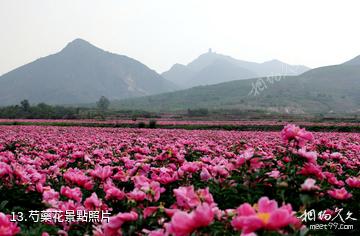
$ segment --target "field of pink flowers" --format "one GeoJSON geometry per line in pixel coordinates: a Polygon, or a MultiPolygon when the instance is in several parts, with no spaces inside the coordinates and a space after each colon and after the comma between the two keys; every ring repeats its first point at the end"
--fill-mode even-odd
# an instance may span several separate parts
{"type": "Polygon", "coordinates": [[[43,126],[0,126],[0,235],[94,235],[98,236],[135,235],[159,236],[164,235],[296,235],[335,235],[339,233],[346,235],[359,235],[360,189],[360,133],[311,133],[294,125],[288,125],[280,132],[248,132],[203,130],[129,129],[43,126]],[[310,224],[334,224],[332,228],[311,231],[310,224]],[[336,227],[341,224],[354,226],[345,230],[336,227]],[[78,217],[68,217],[76,212],[78,217]],[[35,220],[36,214],[43,220],[35,220]],[[101,214],[96,221],[95,213],[101,214]]]}
{"type": "MultiPolygon", "coordinates": [[[[61,123],[82,124],[103,124],[116,125],[122,124],[135,125],[141,122],[148,123],[150,120],[155,119],[159,125],[168,126],[190,126],[194,125],[199,126],[275,126],[286,125],[290,122],[285,121],[267,120],[188,120],[165,118],[137,118],[136,120],[128,119],[110,119],[106,120],[86,119],[74,119],[70,120],[64,119],[0,119],[0,123],[10,123],[14,122],[23,123],[45,123],[61,123]]],[[[317,126],[324,127],[331,126],[344,127],[349,126],[360,127],[360,122],[322,122],[300,121],[292,122],[296,124],[302,126],[317,126]]]]}

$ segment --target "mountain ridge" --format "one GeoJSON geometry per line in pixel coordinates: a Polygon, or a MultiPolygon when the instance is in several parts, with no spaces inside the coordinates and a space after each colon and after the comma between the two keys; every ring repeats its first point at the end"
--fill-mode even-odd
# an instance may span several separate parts
{"type": "Polygon", "coordinates": [[[127,56],[111,53],[97,47],[82,39],[75,39],[64,47],[61,51],[39,59],[19,67],[5,74],[0,77],[0,105],[16,104],[25,98],[34,103],[45,102],[51,104],[72,104],[89,103],[94,102],[102,96],[106,96],[110,99],[118,99],[155,94],[163,92],[176,90],[176,86],[163,78],[153,70],[140,62],[127,56]]]}
{"type": "MultiPolygon", "coordinates": [[[[242,79],[246,79],[264,76],[275,75],[298,75],[310,69],[308,67],[300,65],[290,65],[275,59],[261,63],[259,63],[241,60],[236,59],[230,56],[216,53],[209,50],[209,52],[202,54],[186,65],[178,64],[174,64],[169,70],[162,73],[162,76],[168,80],[173,82],[184,88],[187,88],[199,85],[207,85],[214,84],[214,82],[225,82],[235,80],[232,78],[242,79]],[[217,68],[217,79],[209,81],[205,78],[213,76],[212,74],[204,74],[198,73],[208,67],[211,67],[212,67],[215,61],[222,61],[225,68],[217,68]],[[243,69],[230,72],[225,69],[235,65],[239,68],[243,69]]],[[[213,70],[208,68],[208,72],[213,70]]]]}
{"type": "Polygon", "coordinates": [[[157,95],[125,100],[116,102],[113,106],[117,107],[158,111],[172,111],[201,108],[214,109],[261,110],[269,112],[294,113],[360,113],[360,67],[356,65],[344,64],[321,67],[310,70],[297,76],[282,76],[273,78],[271,77],[264,77],[226,82],[213,85],[199,86],[183,90],[157,95]]]}

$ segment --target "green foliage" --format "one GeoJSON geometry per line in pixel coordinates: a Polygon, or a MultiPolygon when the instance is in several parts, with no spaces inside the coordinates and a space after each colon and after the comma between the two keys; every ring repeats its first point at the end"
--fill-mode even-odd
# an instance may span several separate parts
{"type": "Polygon", "coordinates": [[[30,104],[28,100],[24,100],[20,102],[21,106],[21,109],[22,107],[23,111],[28,112],[30,108],[30,104]]]}
{"type": "Polygon", "coordinates": [[[149,123],[149,128],[156,128],[157,124],[157,121],[155,120],[150,120],[149,123]]]}
{"type": "Polygon", "coordinates": [[[138,124],[138,128],[145,128],[146,126],[147,125],[143,122],[139,122],[138,124]]]}
{"type": "Polygon", "coordinates": [[[209,114],[209,110],[205,108],[201,108],[197,109],[188,109],[187,112],[188,116],[208,116],[209,114]]]}
{"type": "Polygon", "coordinates": [[[80,109],[78,108],[59,106],[52,106],[44,103],[40,103],[31,107],[30,103],[26,100],[22,100],[20,105],[10,106],[0,108],[0,118],[8,118],[12,119],[12,118],[35,119],[72,119],[79,118],[80,109]]]}
{"type": "Polygon", "coordinates": [[[108,109],[110,105],[110,103],[109,99],[104,96],[102,96],[98,101],[96,104],[98,109],[103,112],[104,111],[108,109]]]}

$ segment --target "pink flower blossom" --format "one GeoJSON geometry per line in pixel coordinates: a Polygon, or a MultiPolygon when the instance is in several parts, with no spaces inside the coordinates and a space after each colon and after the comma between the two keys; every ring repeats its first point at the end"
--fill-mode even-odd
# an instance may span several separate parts
{"type": "Polygon", "coordinates": [[[205,227],[209,225],[213,222],[214,216],[214,211],[212,207],[207,203],[204,203],[200,205],[196,207],[196,208],[193,212],[192,211],[193,215],[192,217],[195,224],[194,228],[205,227]]]}
{"type": "Polygon", "coordinates": [[[10,175],[12,174],[12,170],[11,166],[10,166],[7,164],[3,162],[0,162],[0,178],[1,178],[6,175],[10,175]]]}
{"type": "Polygon", "coordinates": [[[231,221],[232,226],[237,230],[242,230],[242,233],[248,234],[256,231],[263,228],[269,230],[277,230],[295,222],[296,218],[291,211],[291,206],[289,209],[286,205],[279,208],[276,201],[270,200],[266,197],[260,198],[256,207],[252,207],[250,204],[246,203],[242,204],[237,210],[238,215],[231,221]]]}
{"type": "Polygon", "coordinates": [[[43,194],[43,201],[47,203],[50,203],[58,200],[59,198],[59,192],[58,192],[53,189],[49,187],[44,187],[43,194]]]}
{"type": "Polygon", "coordinates": [[[311,132],[307,132],[304,128],[302,129],[301,129],[297,126],[293,124],[289,124],[285,126],[281,132],[281,136],[284,142],[287,143],[290,141],[295,140],[298,144],[299,147],[303,147],[304,146],[306,142],[311,142],[314,138],[311,132]]]}
{"type": "Polygon", "coordinates": [[[84,158],[85,155],[83,151],[77,151],[75,152],[70,156],[74,159],[79,159],[84,158]]]}
{"type": "Polygon", "coordinates": [[[165,190],[166,189],[161,187],[159,182],[153,181],[149,179],[142,175],[140,176],[136,176],[133,178],[135,187],[135,190],[139,190],[145,193],[146,199],[150,201],[158,201],[160,197],[160,194],[165,191],[165,190]]]}
{"type": "Polygon", "coordinates": [[[144,219],[145,218],[146,218],[150,216],[160,208],[156,206],[152,206],[150,207],[146,207],[143,212],[144,219]]]}
{"type": "Polygon", "coordinates": [[[204,189],[198,189],[196,192],[198,196],[202,203],[203,202],[210,204],[208,205],[214,206],[216,205],[213,198],[212,194],[210,192],[208,187],[204,189]]]}
{"type": "Polygon", "coordinates": [[[305,191],[309,191],[318,190],[320,189],[320,187],[315,185],[316,182],[317,181],[311,178],[307,178],[303,184],[301,186],[301,190],[305,191]]]}
{"type": "Polygon", "coordinates": [[[146,196],[146,194],[144,192],[137,189],[134,189],[132,192],[128,193],[127,194],[128,197],[133,200],[137,201],[141,201],[145,200],[146,196]]]}
{"type": "Polygon", "coordinates": [[[198,228],[207,226],[213,222],[214,218],[214,213],[211,208],[207,203],[202,203],[204,204],[199,205],[195,210],[190,213],[187,213],[183,211],[177,211],[172,217],[170,223],[166,224],[166,229],[168,233],[176,236],[185,236],[191,234],[194,230],[198,228]]]}
{"type": "Polygon", "coordinates": [[[330,158],[335,159],[340,159],[342,156],[342,154],[338,152],[333,152],[335,153],[330,154],[330,158]]]}
{"type": "Polygon", "coordinates": [[[86,198],[84,202],[84,206],[85,206],[87,210],[103,210],[107,209],[107,206],[100,200],[95,192],[90,196],[91,197],[86,198]]]}
{"type": "Polygon", "coordinates": [[[240,157],[245,158],[243,159],[247,160],[251,159],[254,155],[254,150],[253,148],[249,148],[247,149],[242,153],[240,157]]]}
{"type": "Polygon", "coordinates": [[[20,232],[20,228],[18,227],[16,223],[10,221],[10,215],[8,215],[8,216],[1,212],[0,213],[0,235],[3,236],[10,236],[15,235],[20,232]]]}
{"type": "Polygon", "coordinates": [[[336,189],[328,190],[327,193],[332,197],[339,200],[343,200],[348,199],[352,197],[352,194],[347,192],[345,188],[344,187],[340,189],[336,189]]]}
{"type": "Polygon", "coordinates": [[[125,198],[126,194],[122,191],[116,187],[112,185],[104,187],[105,193],[106,193],[105,198],[106,200],[113,199],[121,200],[125,198]]]}
{"type": "Polygon", "coordinates": [[[78,202],[80,202],[82,198],[82,193],[79,187],[71,188],[67,186],[62,186],[60,190],[61,195],[62,195],[69,198],[74,200],[78,202]]]}
{"type": "Polygon", "coordinates": [[[180,187],[176,189],[173,190],[176,198],[177,205],[181,207],[183,207],[187,209],[192,208],[200,204],[200,200],[197,194],[195,193],[194,188],[193,186],[190,186],[186,187],[180,187]]]}
{"type": "Polygon", "coordinates": [[[360,178],[358,177],[350,177],[348,178],[347,178],[345,182],[348,183],[346,184],[350,186],[348,187],[356,188],[360,188],[360,178]]]}
{"type": "Polygon", "coordinates": [[[103,181],[110,177],[113,173],[112,171],[112,167],[108,166],[103,166],[105,167],[100,166],[96,166],[95,170],[92,170],[90,173],[90,175],[103,181]]]}
{"type": "Polygon", "coordinates": [[[75,184],[84,188],[87,190],[91,190],[93,187],[93,183],[90,177],[86,176],[84,172],[76,168],[75,169],[69,168],[63,175],[63,176],[66,181],[70,183],[75,184]]]}
{"type": "Polygon", "coordinates": [[[103,227],[104,231],[104,236],[121,236],[122,234],[121,226],[126,222],[131,221],[135,221],[138,219],[138,215],[137,213],[132,211],[133,212],[125,213],[120,213],[114,216],[110,217],[110,218],[108,223],[104,223],[103,227]]]}
{"type": "Polygon", "coordinates": [[[307,159],[308,162],[316,163],[317,157],[317,152],[313,151],[306,151],[306,148],[304,147],[300,149],[297,153],[301,156],[307,159]]]}
{"type": "Polygon", "coordinates": [[[321,167],[315,164],[311,163],[305,163],[303,167],[298,173],[306,176],[309,175],[313,175],[317,177],[319,180],[324,179],[324,173],[322,171],[321,167]]]}
{"type": "Polygon", "coordinates": [[[208,168],[203,167],[201,173],[200,172],[200,177],[202,181],[206,181],[210,179],[211,179],[212,176],[211,175],[207,169],[208,168]]]}
{"type": "Polygon", "coordinates": [[[280,174],[281,173],[277,170],[273,170],[273,171],[267,173],[268,176],[276,179],[279,178],[280,174]]]}
{"type": "Polygon", "coordinates": [[[147,234],[149,236],[167,236],[167,235],[164,230],[165,229],[158,229],[154,230],[151,230],[153,231],[147,230],[143,230],[143,232],[147,234]]]}

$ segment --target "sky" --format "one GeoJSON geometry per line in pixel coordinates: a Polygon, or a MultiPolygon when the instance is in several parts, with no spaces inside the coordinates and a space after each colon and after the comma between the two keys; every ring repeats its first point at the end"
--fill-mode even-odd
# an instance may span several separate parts
{"type": "Polygon", "coordinates": [[[77,38],[82,38],[105,50],[131,57],[140,61],[160,73],[167,70],[175,63],[187,64],[211,48],[218,53],[229,55],[238,59],[259,62],[276,59],[292,64],[302,64],[313,68],[326,65],[342,63],[360,54],[360,32],[358,28],[360,20],[360,1],[356,0],[0,0],[0,75],[39,58],[58,52],[69,42],[77,38]]]}

